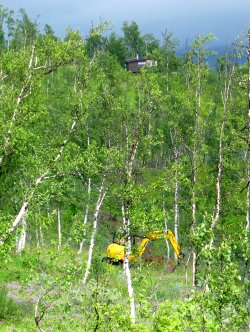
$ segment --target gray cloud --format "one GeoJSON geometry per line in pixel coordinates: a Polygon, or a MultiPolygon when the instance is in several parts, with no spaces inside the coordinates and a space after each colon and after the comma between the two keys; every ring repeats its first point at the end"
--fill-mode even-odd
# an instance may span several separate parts
{"type": "Polygon", "coordinates": [[[66,28],[69,26],[75,29],[80,29],[83,34],[87,34],[92,22],[97,25],[100,19],[109,20],[114,24],[114,29],[117,33],[121,32],[121,27],[124,20],[130,21],[135,20],[139,25],[142,33],[146,33],[150,32],[159,37],[166,28],[170,31],[183,43],[187,39],[191,40],[198,34],[212,32],[216,35],[220,43],[226,44],[235,37],[242,31],[246,31],[249,23],[249,17],[248,12],[249,0],[240,0],[236,1],[224,0],[156,0],[152,1],[138,0],[128,0],[124,1],[116,0],[49,0],[1,0],[2,4],[16,11],[22,6],[33,19],[40,14],[39,22],[42,27],[45,23],[50,24],[58,35],[64,35],[66,28]]]}

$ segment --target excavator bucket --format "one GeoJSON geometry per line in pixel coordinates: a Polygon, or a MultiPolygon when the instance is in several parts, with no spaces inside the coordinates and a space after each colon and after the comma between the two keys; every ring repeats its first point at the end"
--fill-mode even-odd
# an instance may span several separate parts
{"type": "Polygon", "coordinates": [[[169,241],[170,241],[173,248],[179,260],[181,257],[181,250],[179,245],[172,231],[168,229],[167,233],[169,241]]]}

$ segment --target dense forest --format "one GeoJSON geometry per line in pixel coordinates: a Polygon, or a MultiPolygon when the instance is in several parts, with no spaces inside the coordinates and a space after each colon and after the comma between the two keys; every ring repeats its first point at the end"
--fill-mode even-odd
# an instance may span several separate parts
{"type": "Polygon", "coordinates": [[[109,30],[109,23],[105,22],[91,28],[86,34],[68,29],[64,38],[56,36],[51,26],[47,25],[42,29],[23,9],[16,13],[0,5],[0,298],[0,331],[198,331],[249,331],[249,267],[250,245],[249,236],[250,210],[250,71],[247,56],[250,51],[250,32],[235,39],[220,57],[209,46],[216,36],[199,34],[192,42],[186,44],[184,54],[177,57],[178,42],[170,31],[164,31],[160,41],[151,34],[142,35],[136,22],[123,22],[120,36],[109,30]],[[138,74],[125,69],[125,60],[139,56],[154,60],[155,66],[143,66],[138,74]],[[119,256],[114,255],[110,248],[120,248],[119,256]],[[212,56],[216,66],[208,65],[212,56]]]}

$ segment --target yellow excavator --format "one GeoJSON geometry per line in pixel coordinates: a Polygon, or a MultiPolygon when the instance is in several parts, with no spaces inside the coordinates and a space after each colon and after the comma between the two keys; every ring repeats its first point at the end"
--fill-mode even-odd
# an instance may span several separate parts
{"type": "MultiPolygon", "coordinates": [[[[129,261],[135,261],[142,256],[146,248],[147,242],[152,241],[160,239],[168,239],[170,242],[179,260],[181,257],[181,250],[179,245],[172,231],[168,229],[166,233],[164,230],[157,230],[149,232],[146,237],[145,236],[140,244],[139,243],[138,252],[135,254],[131,254],[129,257],[129,261]]],[[[103,261],[110,263],[118,264],[123,262],[124,260],[125,254],[125,250],[124,239],[122,238],[120,242],[121,243],[114,243],[110,244],[107,248],[107,257],[103,257],[103,261]]]]}

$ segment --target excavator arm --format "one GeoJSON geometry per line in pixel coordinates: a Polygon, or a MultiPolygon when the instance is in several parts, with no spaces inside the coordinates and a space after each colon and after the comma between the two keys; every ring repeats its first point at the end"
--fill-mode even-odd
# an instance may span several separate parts
{"type": "Polygon", "coordinates": [[[179,260],[181,257],[181,250],[179,245],[174,234],[173,233],[169,228],[166,233],[164,230],[158,230],[150,232],[149,232],[147,237],[151,240],[164,239],[168,239],[170,242],[179,260]]]}
{"type": "Polygon", "coordinates": [[[171,230],[168,229],[167,234],[169,240],[179,260],[181,257],[181,249],[179,244],[176,239],[176,238],[171,230]]]}
{"type": "MultiPolygon", "coordinates": [[[[141,257],[145,250],[146,246],[149,241],[152,241],[160,239],[168,239],[170,242],[179,260],[181,257],[181,250],[179,245],[172,231],[170,230],[169,229],[166,233],[164,230],[155,230],[157,231],[152,231],[148,233],[148,234],[142,241],[139,246],[137,255],[130,255],[128,260],[132,261],[136,260],[137,257],[141,257]]],[[[111,260],[115,262],[122,262],[124,261],[125,253],[125,247],[126,246],[115,243],[113,243],[108,246],[107,251],[107,257],[111,260]]]]}

